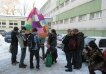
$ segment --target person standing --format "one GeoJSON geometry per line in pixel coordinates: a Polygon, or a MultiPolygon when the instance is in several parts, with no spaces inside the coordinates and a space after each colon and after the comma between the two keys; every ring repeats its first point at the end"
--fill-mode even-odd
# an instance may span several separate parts
{"type": "Polygon", "coordinates": [[[39,40],[37,32],[37,29],[35,27],[32,31],[32,34],[30,34],[29,39],[28,39],[30,43],[29,47],[30,55],[30,69],[33,69],[34,67],[33,62],[33,58],[35,55],[36,59],[36,67],[39,71],[40,64],[39,66],[40,59],[39,54],[39,40]]]}
{"type": "Polygon", "coordinates": [[[53,62],[57,63],[57,60],[56,60],[58,56],[56,47],[57,45],[57,34],[55,29],[53,29],[52,28],[51,33],[49,33],[47,44],[50,45],[50,46],[53,50],[54,51],[53,62]]]}
{"type": "Polygon", "coordinates": [[[80,69],[82,66],[82,54],[84,47],[84,35],[81,31],[80,33],[78,29],[73,29],[74,34],[75,32],[77,43],[76,50],[74,51],[73,58],[74,69],[80,69]]]}
{"type": "Polygon", "coordinates": [[[44,61],[45,51],[44,44],[45,42],[45,38],[39,38],[39,50],[41,47],[42,53],[42,57],[44,61]]]}
{"type": "MultiPolygon", "coordinates": [[[[67,32],[67,34],[64,38],[62,42],[64,45],[63,50],[65,54],[67,63],[68,63],[68,58],[66,54],[66,53],[70,51],[69,48],[68,44],[69,42],[70,37],[71,29],[68,29],[67,32]]],[[[68,65],[64,66],[67,68],[68,65]]]]}
{"type": "Polygon", "coordinates": [[[14,27],[13,31],[11,33],[11,48],[12,46],[11,52],[12,56],[11,57],[11,61],[12,65],[17,65],[15,64],[19,63],[17,60],[18,46],[18,41],[17,37],[18,31],[19,30],[18,27],[14,27]]]}
{"type": "Polygon", "coordinates": [[[69,68],[64,71],[68,72],[72,72],[72,61],[73,51],[75,51],[76,47],[76,37],[74,36],[74,32],[69,29],[67,30],[68,34],[67,34],[62,42],[64,45],[64,49],[63,49],[65,53],[66,57],[67,65],[64,67],[69,68]]]}
{"type": "Polygon", "coordinates": [[[21,56],[19,66],[19,68],[26,68],[26,66],[28,65],[24,64],[24,60],[26,55],[26,49],[27,47],[25,43],[26,43],[26,39],[27,40],[25,35],[26,29],[25,27],[22,27],[22,32],[17,36],[18,38],[19,43],[21,47],[21,56]]]}

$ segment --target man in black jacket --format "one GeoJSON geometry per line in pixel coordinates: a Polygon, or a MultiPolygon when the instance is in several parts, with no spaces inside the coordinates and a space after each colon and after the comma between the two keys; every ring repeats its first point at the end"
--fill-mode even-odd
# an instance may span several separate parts
{"type": "Polygon", "coordinates": [[[72,56],[72,52],[70,50],[69,46],[68,46],[70,38],[71,38],[70,33],[71,35],[71,29],[68,29],[67,32],[67,34],[62,42],[64,45],[63,51],[65,52],[67,64],[65,67],[69,69],[65,70],[67,72],[71,72],[72,70],[72,66],[71,62],[72,56]]]}
{"type": "Polygon", "coordinates": [[[11,34],[11,47],[12,45],[11,54],[12,54],[11,58],[11,62],[14,66],[15,65],[18,63],[20,62],[17,62],[16,58],[17,60],[18,47],[18,41],[17,37],[18,31],[19,30],[18,27],[14,27],[14,28],[11,34]]]}

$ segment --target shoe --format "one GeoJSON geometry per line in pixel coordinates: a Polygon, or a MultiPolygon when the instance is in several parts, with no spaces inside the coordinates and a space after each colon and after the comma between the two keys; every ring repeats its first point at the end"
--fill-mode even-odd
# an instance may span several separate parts
{"type": "Polygon", "coordinates": [[[67,69],[64,71],[68,72],[72,72],[72,70],[67,69]]]}
{"type": "Polygon", "coordinates": [[[31,66],[30,69],[34,69],[34,66],[31,66]]]}
{"type": "Polygon", "coordinates": [[[67,64],[65,67],[66,68],[68,68],[67,64]]]}
{"type": "Polygon", "coordinates": [[[19,65],[19,68],[26,68],[26,65],[19,65]]]}
{"type": "Polygon", "coordinates": [[[74,67],[74,69],[82,69],[79,67],[74,67]]]}
{"type": "Polygon", "coordinates": [[[20,62],[16,61],[15,64],[16,62],[16,64],[20,62]]]}
{"type": "Polygon", "coordinates": [[[12,65],[16,65],[16,63],[12,63],[12,65]]]}

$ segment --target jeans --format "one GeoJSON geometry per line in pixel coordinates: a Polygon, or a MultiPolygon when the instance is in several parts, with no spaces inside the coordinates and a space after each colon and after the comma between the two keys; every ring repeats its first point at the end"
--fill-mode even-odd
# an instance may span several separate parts
{"type": "Polygon", "coordinates": [[[67,66],[69,70],[72,70],[72,62],[71,64],[72,58],[72,52],[65,52],[66,56],[67,66]]]}
{"type": "Polygon", "coordinates": [[[26,55],[26,48],[21,48],[21,56],[20,61],[20,65],[23,65],[24,64],[24,60],[26,55]]]}
{"type": "Polygon", "coordinates": [[[11,59],[11,63],[15,63],[17,58],[18,48],[19,47],[14,46],[14,49],[11,50],[11,55],[12,53],[11,59]]]}
{"type": "Polygon", "coordinates": [[[36,59],[36,68],[39,68],[39,64],[40,60],[39,55],[39,50],[30,50],[30,67],[31,67],[35,66],[33,64],[33,58],[35,55],[36,59]]]}

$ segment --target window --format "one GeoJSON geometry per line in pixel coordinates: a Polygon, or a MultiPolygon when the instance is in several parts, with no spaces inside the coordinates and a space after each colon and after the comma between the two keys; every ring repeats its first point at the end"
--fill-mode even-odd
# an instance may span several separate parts
{"type": "Polygon", "coordinates": [[[99,43],[99,47],[106,47],[106,39],[101,39],[99,43]]]}
{"type": "Polygon", "coordinates": [[[21,25],[24,25],[25,23],[25,21],[21,21],[21,25]]]}
{"type": "Polygon", "coordinates": [[[0,24],[1,26],[1,21],[0,24]]]}
{"type": "Polygon", "coordinates": [[[102,12],[100,10],[99,12],[95,12],[90,14],[90,19],[94,19],[101,18],[101,16],[102,12]]]}
{"type": "Polygon", "coordinates": [[[6,28],[6,26],[2,26],[2,28],[6,28]]]}
{"type": "Polygon", "coordinates": [[[9,26],[9,28],[13,28],[13,26],[9,26]]]}
{"type": "Polygon", "coordinates": [[[71,2],[77,1],[75,0],[71,0],[71,2]]]}
{"type": "Polygon", "coordinates": [[[69,19],[65,19],[64,21],[64,25],[65,24],[69,23],[69,19]]]}
{"type": "Polygon", "coordinates": [[[75,22],[76,21],[76,17],[72,17],[71,19],[70,17],[70,23],[75,22]]]}
{"type": "Polygon", "coordinates": [[[64,3],[60,4],[59,8],[60,8],[64,7],[64,3]]]}
{"type": "Polygon", "coordinates": [[[86,15],[82,15],[80,16],[79,17],[79,21],[83,21],[87,19],[87,16],[86,15]]]}
{"type": "Polygon", "coordinates": [[[13,23],[9,23],[9,25],[13,25],[13,23]]]}
{"type": "Polygon", "coordinates": [[[59,20],[61,21],[58,21],[58,24],[63,24],[63,20],[59,20]]]}
{"type": "Polygon", "coordinates": [[[6,22],[4,21],[2,21],[2,25],[6,25],[6,22]]]}
{"type": "Polygon", "coordinates": [[[14,23],[14,25],[18,25],[18,23],[14,23]]]}
{"type": "Polygon", "coordinates": [[[70,1],[71,0],[66,0],[65,3],[65,5],[68,5],[70,1]]]}

